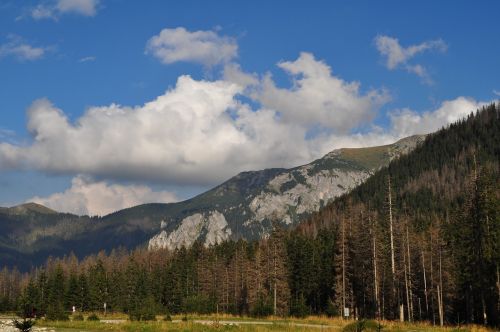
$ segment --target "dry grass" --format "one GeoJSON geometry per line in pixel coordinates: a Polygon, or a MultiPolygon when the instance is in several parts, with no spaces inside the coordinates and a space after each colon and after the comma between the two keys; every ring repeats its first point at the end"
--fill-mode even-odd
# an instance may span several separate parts
{"type": "MultiPolygon", "coordinates": [[[[234,331],[253,332],[276,331],[304,332],[313,331],[341,331],[343,327],[353,321],[345,320],[323,316],[312,316],[301,319],[285,319],[281,317],[271,317],[264,319],[259,319],[222,314],[217,316],[213,315],[188,315],[188,322],[181,321],[184,316],[171,316],[177,322],[170,322],[162,321],[163,316],[158,316],[156,322],[134,322],[128,321],[115,324],[85,321],[51,322],[41,321],[36,325],[67,331],[112,331],[129,332],[133,331],[152,332],[175,331],[234,331]],[[273,324],[265,325],[254,325],[250,324],[232,325],[217,324],[215,321],[231,321],[243,323],[267,322],[273,324]],[[201,324],[193,321],[195,320],[214,321],[206,324],[201,324]],[[298,326],[293,324],[312,324],[318,326],[298,326]]],[[[383,331],[406,332],[418,332],[422,331],[439,332],[456,332],[460,331],[475,332],[490,332],[494,330],[479,326],[443,327],[434,326],[428,323],[403,323],[391,321],[381,321],[383,331]]],[[[105,317],[101,314],[101,319],[127,319],[124,314],[109,314],[105,317]]]]}

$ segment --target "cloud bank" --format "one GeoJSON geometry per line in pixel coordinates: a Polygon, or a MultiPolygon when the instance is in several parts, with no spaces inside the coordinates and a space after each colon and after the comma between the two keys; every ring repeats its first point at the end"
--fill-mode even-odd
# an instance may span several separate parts
{"type": "MultiPolygon", "coordinates": [[[[243,86],[226,80],[210,81],[197,81],[188,76],[179,77],[176,86],[154,100],[138,107],[127,107],[113,104],[108,106],[90,108],[74,123],[70,122],[64,112],[45,99],[36,100],[28,110],[28,130],[33,138],[32,144],[22,146],[0,142],[0,167],[34,169],[55,174],[83,174],[108,178],[145,181],[159,181],[170,184],[213,185],[234,175],[240,171],[270,167],[289,167],[308,162],[341,145],[335,142],[346,143],[351,135],[344,129],[355,128],[371,118],[385,99],[383,92],[373,91],[364,94],[359,91],[359,83],[346,82],[332,75],[328,66],[305,52],[296,61],[279,64],[296,80],[295,86],[288,89],[278,88],[270,77],[265,77],[253,93],[262,101],[262,107],[255,109],[240,100],[239,96],[244,90],[243,86]],[[323,130],[315,133],[319,125],[323,130]]],[[[352,143],[358,145],[360,141],[357,137],[352,143]]]]}
{"type": "MultiPolygon", "coordinates": [[[[189,185],[204,186],[215,185],[239,172],[274,167],[291,167],[309,162],[337,148],[388,144],[408,135],[429,133],[461,118],[485,104],[471,98],[461,97],[444,102],[435,109],[422,113],[406,108],[389,112],[389,125],[385,128],[376,127],[372,122],[379,109],[392,98],[385,89],[363,90],[357,81],[349,82],[336,75],[328,64],[305,52],[293,61],[283,61],[276,64],[292,81],[291,87],[280,87],[270,74],[247,73],[235,62],[238,52],[236,40],[211,31],[189,31],[183,28],[163,30],[147,42],[146,51],[165,65],[181,61],[198,63],[207,68],[222,66],[222,77],[218,80],[196,80],[187,75],[179,77],[174,87],[143,105],[131,107],[114,104],[89,108],[83,115],[71,122],[64,112],[47,99],[36,100],[29,108],[27,128],[33,140],[26,144],[10,142],[0,134],[0,170],[15,169],[36,170],[52,174],[77,174],[68,190],[45,197],[35,197],[31,200],[58,210],[81,214],[102,215],[127,207],[148,202],[170,202],[178,199],[173,194],[165,191],[155,192],[145,186],[113,184],[90,179],[103,178],[117,181],[156,182],[171,185],[189,185]]],[[[443,41],[432,41],[403,48],[395,38],[380,36],[376,38],[377,48],[386,58],[386,65],[390,70],[401,67],[424,78],[428,76],[424,66],[408,63],[416,54],[433,49],[444,51],[443,41]]],[[[73,10],[87,16],[95,15],[96,0],[89,8],[86,0],[61,1],[51,13],[60,13],[73,10]]],[[[29,49],[26,53],[10,53],[30,57],[29,49]]],[[[93,61],[92,56],[79,61],[93,61]]]]}
{"type": "Polygon", "coordinates": [[[167,203],[174,202],[178,200],[174,194],[164,191],[155,192],[146,186],[110,184],[104,181],[94,182],[83,176],[78,176],[73,178],[71,187],[62,193],[56,193],[46,197],[34,197],[26,201],[38,203],[60,212],[65,212],[80,215],[98,215],[102,216],[123,209],[145,203],[167,203]]]}

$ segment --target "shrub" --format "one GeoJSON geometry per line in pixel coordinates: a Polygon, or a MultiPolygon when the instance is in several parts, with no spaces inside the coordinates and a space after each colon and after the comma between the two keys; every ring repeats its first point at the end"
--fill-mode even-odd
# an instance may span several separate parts
{"type": "Polygon", "coordinates": [[[259,298],[257,302],[251,311],[251,316],[258,317],[265,317],[269,316],[273,314],[273,308],[270,302],[269,301],[265,301],[263,298],[259,298]]]}
{"type": "Polygon", "coordinates": [[[207,296],[199,295],[193,295],[195,296],[190,296],[185,299],[183,304],[185,312],[191,313],[204,314],[208,314],[212,313],[216,311],[216,306],[215,301],[211,299],[207,296]]]}
{"type": "Polygon", "coordinates": [[[18,319],[13,320],[13,324],[15,328],[22,332],[30,332],[35,324],[35,321],[33,320],[24,318],[23,320],[16,320],[18,319]]]}
{"type": "Polygon", "coordinates": [[[299,318],[303,318],[307,317],[310,313],[310,308],[307,306],[303,297],[300,298],[296,300],[292,300],[290,308],[290,314],[295,317],[299,318]]]}
{"type": "Polygon", "coordinates": [[[344,327],[342,331],[347,332],[353,332],[370,331],[370,332],[374,331],[374,332],[382,330],[382,326],[377,322],[372,320],[367,320],[361,319],[363,320],[356,321],[349,324],[344,327]]]}
{"type": "Polygon", "coordinates": [[[152,297],[148,297],[143,301],[136,304],[134,308],[129,311],[129,316],[130,320],[135,321],[149,321],[156,320],[156,309],[157,305],[152,297]]]}
{"type": "Polygon", "coordinates": [[[339,313],[336,306],[335,305],[330,299],[328,302],[328,305],[325,312],[328,317],[332,317],[339,316],[339,313]]]}
{"type": "Polygon", "coordinates": [[[87,317],[87,321],[100,321],[100,318],[94,313],[92,314],[87,317]]]}
{"type": "Polygon", "coordinates": [[[62,306],[63,305],[49,305],[47,309],[46,315],[46,319],[50,321],[65,321],[69,320],[68,314],[64,310],[62,306]]]}
{"type": "Polygon", "coordinates": [[[72,320],[75,321],[82,321],[84,320],[84,316],[81,314],[76,314],[72,316],[72,320]]]}

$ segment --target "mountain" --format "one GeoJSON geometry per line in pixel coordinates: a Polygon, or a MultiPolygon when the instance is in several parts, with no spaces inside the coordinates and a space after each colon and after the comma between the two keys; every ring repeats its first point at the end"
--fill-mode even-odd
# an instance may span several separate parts
{"type": "Polygon", "coordinates": [[[158,232],[149,242],[149,248],[177,248],[181,246],[189,246],[197,240],[201,240],[206,245],[215,244],[224,240],[244,238],[252,240],[268,236],[272,228],[272,221],[275,220],[287,226],[295,225],[301,220],[322,207],[335,198],[347,192],[363,182],[378,169],[386,165],[397,156],[406,153],[423,141],[424,136],[413,136],[389,145],[365,148],[334,150],[323,157],[308,164],[290,169],[270,169],[259,171],[241,173],[211,190],[186,202],[176,203],[177,213],[165,213],[159,226],[158,232]]]}
{"type": "Polygon", "coordinates": [[[335,150],[309,164],[289,169],[269,169],[241,173],[218,186],[189,200],[168,204],[146,204],[122,210],[103,217],[78,216],[65,213],[59,213],[37,204],[29,203],[10,208],[0,208],[0,265],[16,265],[25,269],[43,262],[49,256],[62,256],[72,252],[81,257],[103,250],[108,251],[118,247],[133,248],[140,245],[146,245],[150,248],[175,248],[192,245],[197,240],[209,246],[227,240],[245,239],[252,240],[268,236],[274,219],[287,227],[293,226],[334,199],[362,183],[376,171],[398,156],[408,153],[424,140],[424,136],[412,136],[389,145],[365,148],[350,148],[335,150]]]}
{"type": "MultiPolygon", "coordinates": [[[[58,296],[34,297],[33,305],[40,313],[50,306],[62,308],[66,299],[72,298],[89,310],[99,310],[104,301],[116,312],[130,312],[138,302],[176,314],[195,312],[249,315],[262,312],[271,314],[275,302],[277,314],[301,317],[312,314],[337,315],[347,309],[357,318],[434,322],[438,324],[487,324],[499,327],[500,271],[500,105],[492,104],[472,115],[428,136],[410,152],[392,160],[387,167],[382,167],[360,185],[311,214],[290,230],[275,226],[269,237],[256,241],[227,241],[207,248],[199,241],[186,250],[177,250],[167,254],[162,250],[146,250],[142,246],[131,252],[118,250],[108,254],[94,255],[79,261],[71,257],[46,261],[43,274],[35,270],[21,279],[18,271],[5,269],[0,274],[9,292],[0,293],[0,302],[6,310],[14,310],[30,278],[29,294],[50,294],[56,289],[58,296]],[[82,294],[80,285],[89,291],[82,294]]],[[[370,164],[382,154],[390,157],[391,146],[380,149],[341,150],[308,165],[289,170],[274,170],[241,174],[211,191],[184,203],[165,205],[145,205],[122,211],[104,218],[89,220],[100,227],[95,233],[87,232],[81,235],[80,246],[104,246],[114,239],[121,241],[132,229],[141,230],[147,240],[146,224],[154,234],[162,225],[166,231],[173,225],[177,226],[169,234],[200,221],[230,219],[223,208],[221,195],[233,199],[232,206],[245,199],[248,204],[265,192],[280,195],[300,185],[298,181],[293,186],[275,189],[273,180],[305,173],[310,181],[316,173],[306,173],[318,165],[324,165],[333,157],[338,158],[334,171],[340,172],[339,163],[346,165],[347,159],[370,164]],[[180,216],[176,223],[166,219],[180,209],[194,208],[180,216]],[[204,201],[210,209],[195,210],[204,201]],[[211,204],[219,204],[215,213],[211,204]],[[198,220],[195,213],[203,214],[198,220]]]]}

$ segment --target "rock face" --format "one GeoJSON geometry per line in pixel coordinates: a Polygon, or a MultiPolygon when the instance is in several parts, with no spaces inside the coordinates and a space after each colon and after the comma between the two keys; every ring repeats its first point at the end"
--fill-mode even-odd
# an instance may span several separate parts
{"type": "Polygon", "coordinates": [[[177,229],[169,233],[164,230],[150,239],[148,248],[153,249],[164,248],[173,249],[183,247],[181,246],[190,247],[203,233],[205,238],[204,243],[206,246],[217,244],[229,239],[232,233],[223,214],[217,211],[211,211],[206,214],[196,213],[183,219],[177,229]]]}
{"type": "Polygon", "coordinates": [[[164,248],[173,249],[191,245],[197,240],[208,246],[230,239],[246,238],[250,240],[269,236],[273,220],[279,222],[286,228],[296,224],[306,216],[317,211],[335,198],[349,191],[364,181],[377,170],[386,165],[393,159],[414,149],[426,137],[422,136],[412,136],[390,145],[368,148],[335,150],[309,164],[290,169],[270,169],[254,172],[243,172],[217,187],[188,201],[177,203],[179,207],[176,214],[165,214],[158,223],[158,233],[149,240],[148,249],[164,248]]]}

